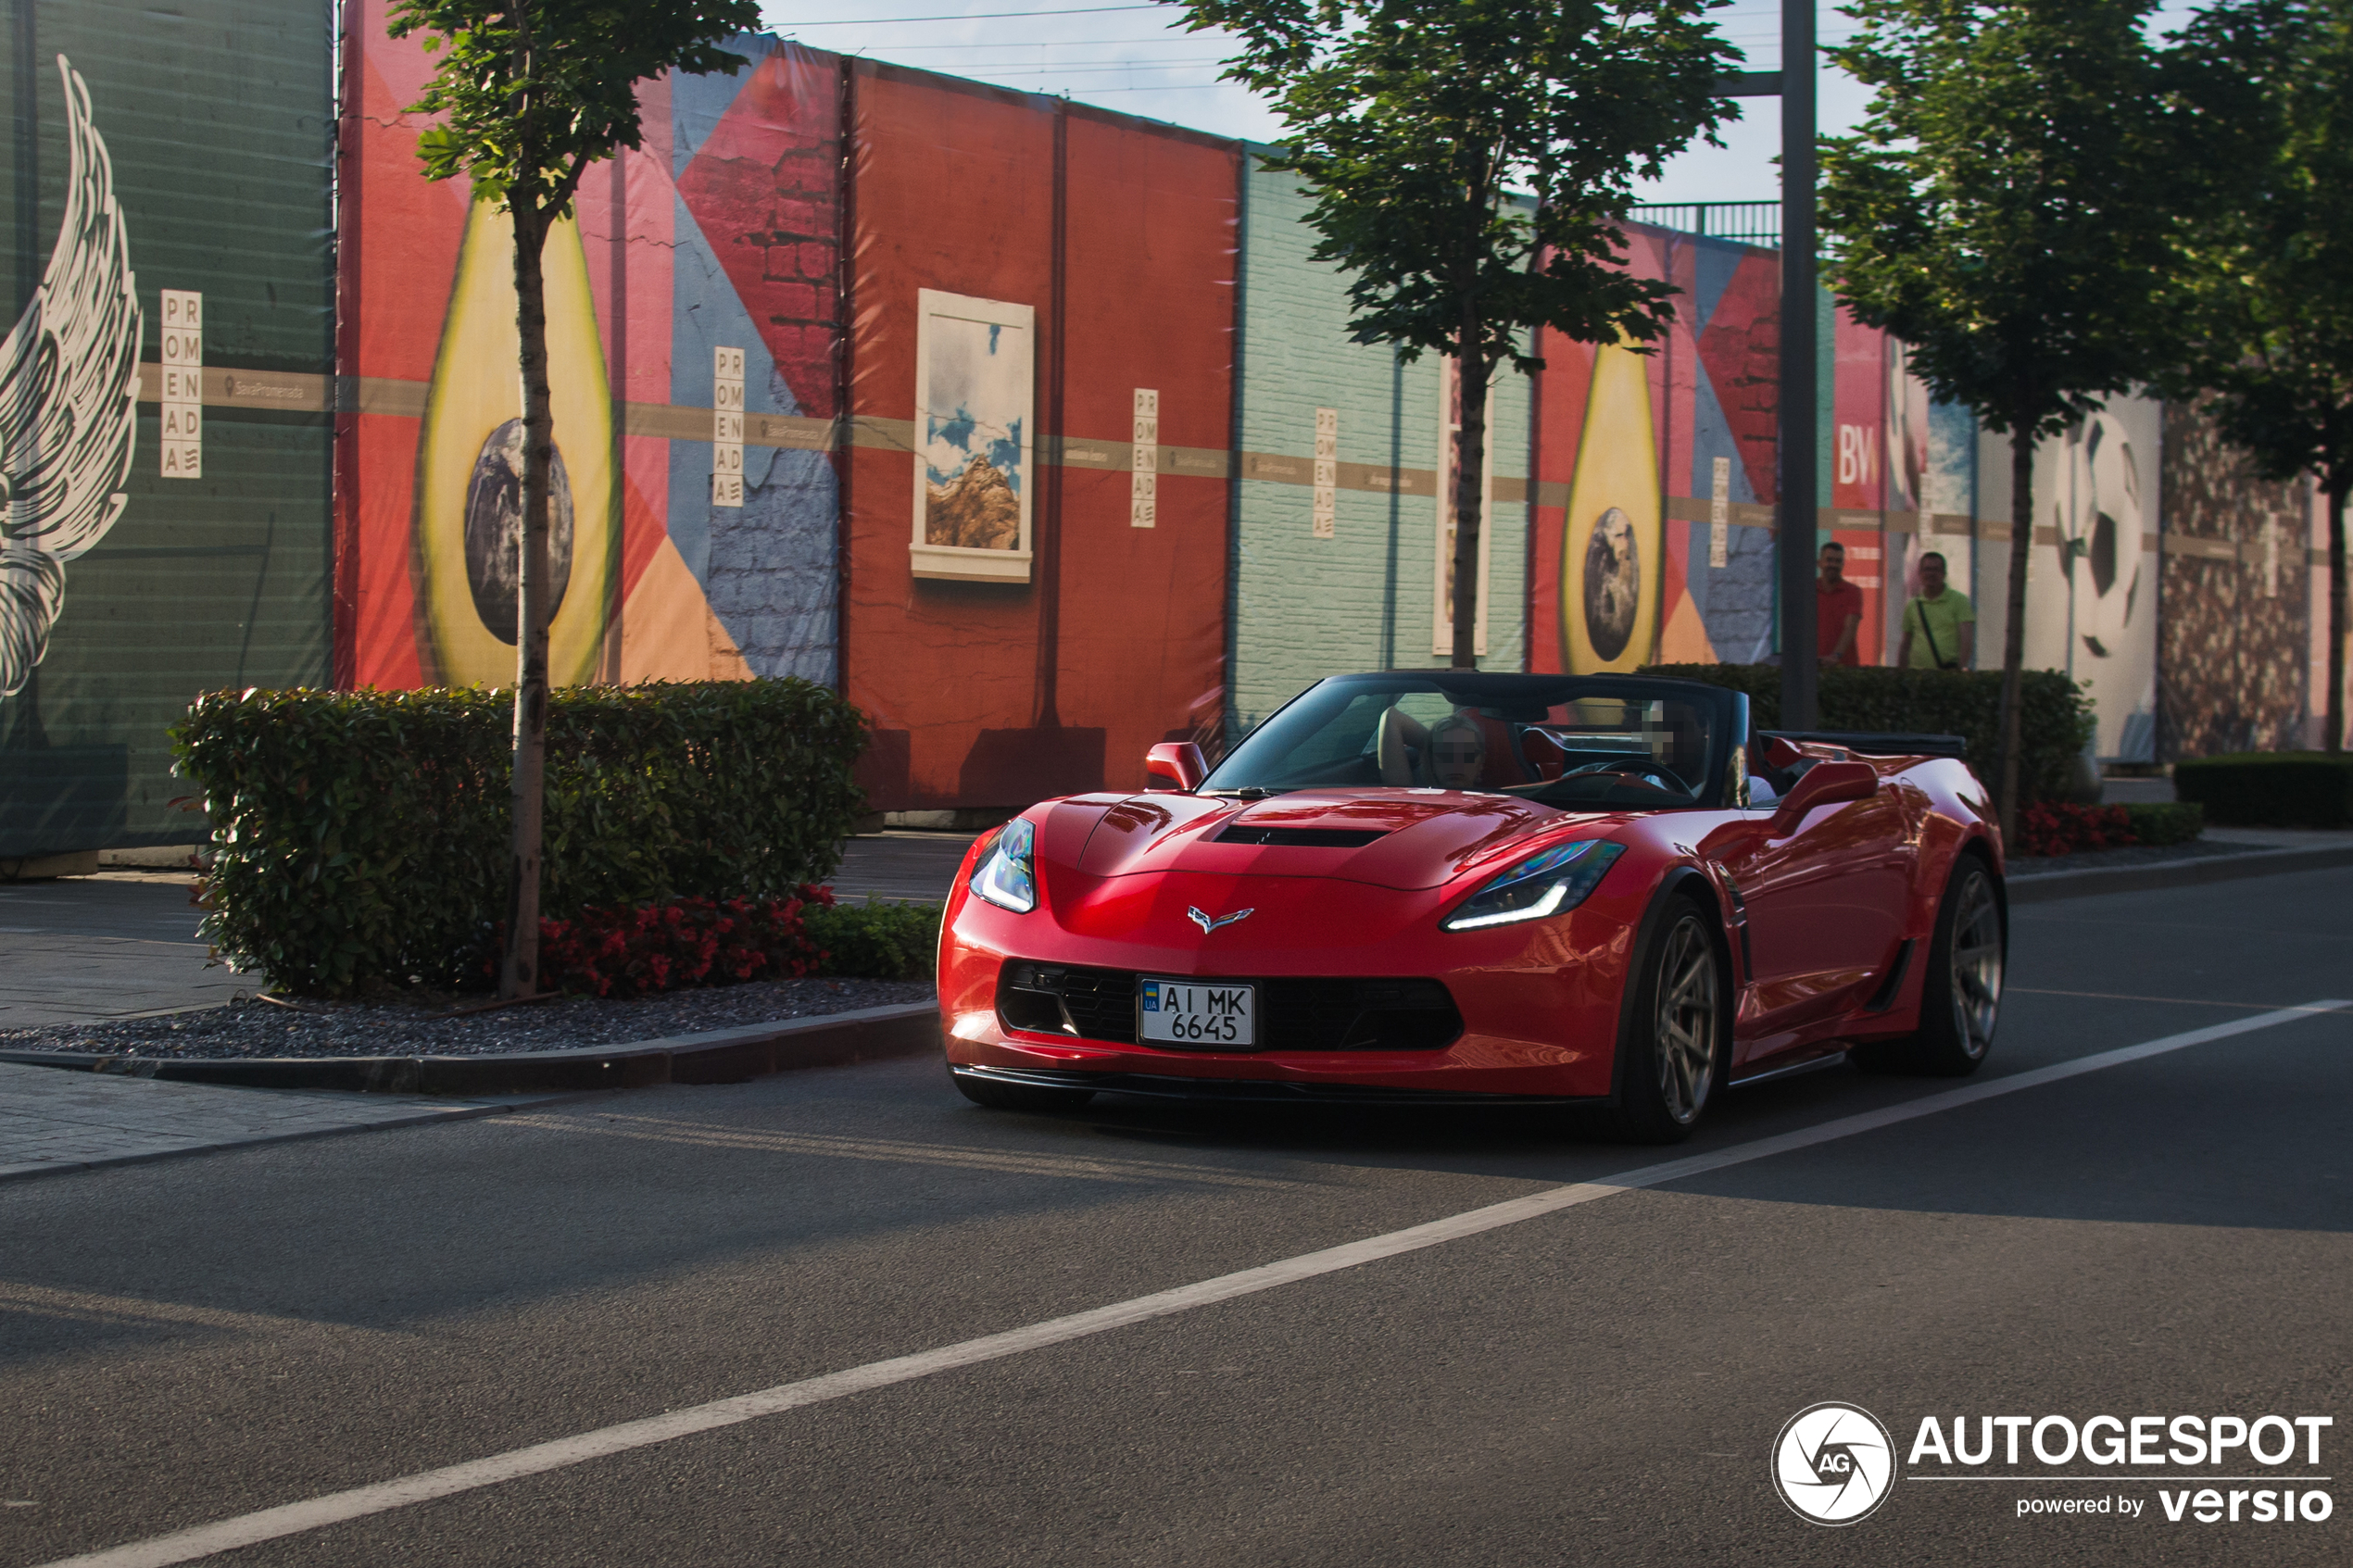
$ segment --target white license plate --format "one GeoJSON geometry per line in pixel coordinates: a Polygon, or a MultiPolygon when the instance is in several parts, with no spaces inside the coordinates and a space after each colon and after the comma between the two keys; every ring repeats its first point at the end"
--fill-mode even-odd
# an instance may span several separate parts
{"type": "Polygon", "coordinates": [[[1254,1047],[1254,987],[1248,985],[1224,985],[1165,979],[1141,978],[1138,999],[1139,1036],[1142,1041],[1203,1048],[1246,1048],[1254,1047]]]}

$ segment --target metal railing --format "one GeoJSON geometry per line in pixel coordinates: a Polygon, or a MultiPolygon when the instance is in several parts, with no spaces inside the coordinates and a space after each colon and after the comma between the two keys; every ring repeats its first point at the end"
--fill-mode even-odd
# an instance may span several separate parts
{"type": "Polygon", "coordinates": [[[1696,234],[1768,247],[1779,247],[1780,237],[1781,205],[1777,201],[1749,201],[1740,202],[1653,203],[1632,205],[1629,214],[1634,220],[1696,234]]]}

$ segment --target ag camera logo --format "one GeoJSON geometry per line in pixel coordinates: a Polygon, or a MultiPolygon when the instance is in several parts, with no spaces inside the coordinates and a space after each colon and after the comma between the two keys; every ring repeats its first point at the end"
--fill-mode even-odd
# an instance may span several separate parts
{"type": "Polygon", "coordinates": [[[1894,1445],[1887,1428],[1867,1411],[1848,1404],[1825,1401],[1800,1411],[1784,1425],[1774,1444],[1772,1474],[1780,1498],[1799,1516],[1819,1525],[1843,1526],[1868,1517],[1884,1502],[1895,1478],[1894,1445]]]}

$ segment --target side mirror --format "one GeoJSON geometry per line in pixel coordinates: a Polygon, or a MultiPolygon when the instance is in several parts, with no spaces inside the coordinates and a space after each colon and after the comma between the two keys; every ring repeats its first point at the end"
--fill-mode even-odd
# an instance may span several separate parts
{"type": "Polygon", "coordinates": [[[1151,746],[1147,756],[1148,790],[1174,790],[1190,793],[1207,776],[1206,761],[1199,746],[1191,742],[1163,742],[1151,746]]]}
{"type": "Polygon", "coordinates": [[[1877,792],[1881,782],[1877,771],[1870,764],[1858,761],[1818,762],[1801,776],[1778,804],[1771,829],[1777,835],[1793,832],[1811,809],[1823,805],[1871,798],[1877,792]]]}

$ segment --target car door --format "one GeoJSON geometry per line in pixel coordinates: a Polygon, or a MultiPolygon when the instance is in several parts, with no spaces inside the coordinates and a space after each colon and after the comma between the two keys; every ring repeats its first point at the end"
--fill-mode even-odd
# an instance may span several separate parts
{"type": "Polygon", "coordinates": [[[1851,1011],[1866,1002],[1894,960],[1915,850],[1896,790],[1884,781],[1869,797],[1817,806],[1792,822],[1773,808],[1753,809],[1715,834],[1703,848],[1730,884],[1747,918],[1743,940],[1752,983],[1743,999],[1742,1034],[1752,1038],[1779,1035],[1851,1011]]]}

